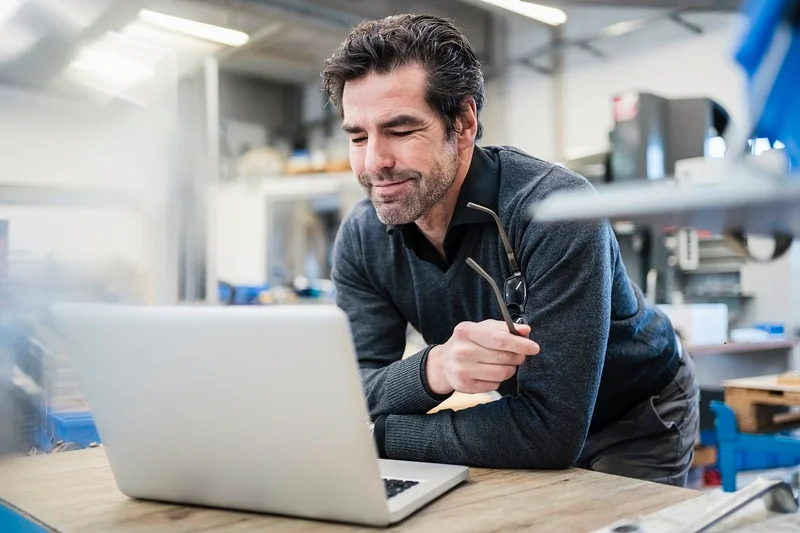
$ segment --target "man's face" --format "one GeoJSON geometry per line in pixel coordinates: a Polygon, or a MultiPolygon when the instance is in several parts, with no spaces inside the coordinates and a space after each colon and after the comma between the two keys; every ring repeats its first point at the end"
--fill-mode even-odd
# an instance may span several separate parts
{"type": "Polygon", "coordinates": [[[364,77],[345,84],[342,100],[344,122],[343,127],[350,138],[350,161],[355,174],[376,209],[379,219],[386,224],[404,224],[416,221],[443,199],[456,177],[458,161],[458,143],[455,135],[448,135],[441,117],[426,103],[425,94],[427,77],[424,68],[417,64],[411,64],[384,75],[371,73],[364,77]]]}

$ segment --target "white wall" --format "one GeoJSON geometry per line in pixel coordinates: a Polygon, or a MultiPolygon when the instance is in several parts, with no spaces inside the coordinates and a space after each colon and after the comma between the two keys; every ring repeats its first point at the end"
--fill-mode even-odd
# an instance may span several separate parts
{"type": "MultiPolygon", "coordinates": [[[[505,144],[513,144],[539,157],[552,160],[558,157],[553,136],[556,120],[563,119],[564,145],[567,150],[591,146],[606,147],[612,123],[611,104],[614,94],[631,89],[651,92],[668,97],[691,96],[708,96],[717,100],[735,117],[742,113],[742,80],[738,69],[731,60],[735,36],[734,32],[737,15],[705,14],[685,17],[705,29],[705,34],[697,35],[669,21],[658,22],[639,32],[600,43],[596,47],[608,56],[604,59],[599,59],[582,50],[571,48],[566,52],[563,85],[563,114],[559,117],[554,111],[553,78],[516,65],[505,75],[506,101],[498,108],[504,119],[499,125],[505,144]]],[[[568,11],[570,18],[564,29],[566,37],[586,35],[616,22],[650,16],[654,11],[638,9],[580,8],[568,11]]],[[[512,21],[508,37],[511,57],[518,57],[548,39],[547,32],[529,23],[512,21]]],[[[494,108],[487,107],[487,112],[494,113],[494,108]]]]}
{"type": "MultiPolygon", "coordinates": [[[[166,203],[174,187],[173,158],[175,103],[169,90],[148,107],[124,106],[107,108],[48,98],[3,87],[0,91],[0,160],[4,163],[0,176],[0,188],[7,185],[71,188],[122,192],[130,199],[143,198],[142,208],[133,210],[103,203],[87,206],[8,205],[0,192],[0,219],[9,221],[9,249],[11,261],[41,261],[46,259],[80,271],[109,273],[113,265],[124,265],[124,270],[136,272],[137,281],[147,286],[144,296],[161,300],[168,294],[176,294],[177,250],[173,230],[167,219],[174,206],[166,203]]],[[[10,273],[20,273],[20,268],[10,264],[10,273]]]]}

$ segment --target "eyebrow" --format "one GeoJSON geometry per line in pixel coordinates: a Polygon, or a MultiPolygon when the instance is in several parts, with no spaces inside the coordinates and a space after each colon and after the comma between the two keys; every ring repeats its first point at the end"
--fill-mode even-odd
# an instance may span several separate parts
{"type": "MultiPolygon", "coordinates": [[[[389,129],[406,126],[419,127],[425,123],[421,119],[412,115],[402,114],[393,117],[379,124],[379,129],[389,129]]],[[[362,127],[355,125],[343,124],[342,128],[345,132],[353,134],[363,133],[365,131],[362,127]]]]}

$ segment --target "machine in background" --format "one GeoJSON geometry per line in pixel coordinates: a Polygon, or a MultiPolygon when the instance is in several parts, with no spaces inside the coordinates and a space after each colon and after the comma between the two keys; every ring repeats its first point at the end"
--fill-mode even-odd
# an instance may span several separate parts
{"type": "MultiPolygon", "coordinates": [[[[614,124],[609,136],[609,151],[584,154],[566,162],[565,166],[580,173],[597,185],[610,183],[621,184],[674,179],[677,163],[686,159],[719,157],[719,143],[729,124],[729,115],[722,106],[710,98],[683,98],[671,99],[650,93],[629,91],[614,95],[612,102],[614,124]]],[[[680,288],[676,270],[680,235],[673,228],[641,227],[628,222],[616,220],[614,226],[624,263],[632,280],[643,289],[650,300],[657,303],[668,303],[673,293],[680,288]]]]}

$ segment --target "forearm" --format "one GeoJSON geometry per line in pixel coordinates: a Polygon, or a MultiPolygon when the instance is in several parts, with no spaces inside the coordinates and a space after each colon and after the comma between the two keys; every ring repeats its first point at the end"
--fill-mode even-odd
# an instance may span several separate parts
{"type": "Polygon", "coordinates": [[[535,469],[562,469],[571,466],[580,454],[588,426],[583,420],[562,420],[558,424],[556,418],[540,412],[521,397],[505,397],[500,400],[461,411],[446,410],[432,415],[391,415],[386,418],[382,446],[388,459],[457,464],[490,468],[535,469]]]}
{"type": "Polygon", "coordinates": [[[424,360],[430,347],[407,358],[396,361],[388,365],[378,368],[361,367],[361,374],[369,412],[373,419],[382,415],[401,415],[426,413],[444,400],[448,396],[438,396],[429,391],[424,381],[424,360]]]}

